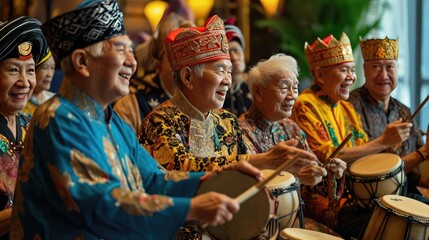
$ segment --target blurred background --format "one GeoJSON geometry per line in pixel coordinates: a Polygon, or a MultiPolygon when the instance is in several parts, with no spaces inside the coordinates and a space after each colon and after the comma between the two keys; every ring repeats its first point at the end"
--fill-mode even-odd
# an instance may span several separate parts
{"type": "MultiPolygon", "coordinates": [[[[283,52],[294,56],[298,61],[301,69],[300,84],[300,90],[308,87],[311,81],[303,49],[305,41],[311,43],[318,37],[323,38],[332,33],[338,39],[343,31],[348,35],[352,43],[357,68],[358,80],[354,87],[359,87],[363,82],[362,58],[358,44],[360,35],[364,38],[380,37],[399,38],[399,83],[393,95],[407,105],[414,111],[429,93],[429,0],[269,0],[172,0],[168,1],[154,0],[117,0],[124,14],[126,30],[136,44],[143,43],[151,37],[165,8],[170,5],[180,11],[183,7],[198,25],[202,26],[207,17],[216,14],[225,19],[232,17],[236,17],[236,24],[242,31],[246,41],[246,60],[248,68],[252,66],[261,59],[267,58],[274,53],[283,52]]],[[[43,22],[61,13],[75,8],[81,0],[0,0],[0,21],[5,21],[17,16],[26,15],[35,17],[43,22]]],[[[420,127],[425,130],[429,125],[429,104],[427,104],[416,118],[420,127]]],[[[54,83],[52,87],[55,92],[59,84],[54,83]]],[[[62,78],[58,75],[55,79],[62,78]]]]}

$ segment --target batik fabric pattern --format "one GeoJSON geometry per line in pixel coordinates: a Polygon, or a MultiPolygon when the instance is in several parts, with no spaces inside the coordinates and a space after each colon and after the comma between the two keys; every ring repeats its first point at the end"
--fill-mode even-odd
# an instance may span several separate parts
{"type": "Polygon", "coordinates": [[[114,106],[114,109],[121,118],[126,122],[130,124],[133,129],[137,134],[143,119],[156,107],[161,103],[171,98],[171,96],[162,86],[158,73],[153,73],[144,76],[142,80],[137,80],[135,79],[131,80],[130,89],[130,93],[117,101],[114,106]]]}
{"type": "Polygon", "coordinates": [[[211,171],[232,163],[242,160],[248,160],[249,156],[247,147],[244,142],[239,124],[236,116],[225,110],[221,109],[210,111],[206,117],[193,106],[186,98],[181,91],[178,90],[172,99],[168,100],[159,106],[147,116],[142,123],[139,141],[154,158],[163,166],[168,170],[199,171],[211,171]]]}
{"type": "Polygon", "coordinates": [[[18,169],[19,161],[23,147],[27,129],[30,121],[29,117],[19,113],[15,116],[16,124],[16,138],[7,126],[7,120],[2,116],[0,116],[0,166],[1,164],[0,173],[0,209],[12,208],[15,186],[18,169]]]}
{"type": "MultiPolygon", "coordinates": [[[[364,131],[358,114],[351,103],[344,101],[333,102],[327,95],[325,95],[317,85],[312,85],[311,88],[304,90],[299,96],[293,108],[292,118],[306,134],[308,143],[311,149],[317,156],[320,161],[324,162],[346,137],[348,134],[352,133],[352,138],[344,147],[352,147],[364,144],[368,141],[368,137],[364,131]]],[[[318,189],[318,184],[312,189],[304,189],[302,196],[306,204],[307,215],[318,221],[326,223],[331,229],[336,229],[338,222],[338,213],[347,199],[345,196],[345,178],[343,177],[340,182],[328,176],[328,188],[318,189]],[[332,187],[335,182],[336,188],[332,187]]]]}
{"type": "Polygon", "coordinates": [[[236,115],[237,117],[241,115],[249,110],[253,102],[253,99],[251,95],[247,84],[243,82],[241,82],[237,88],[238,89],[230,89],[227,94],[225,100],[223,107],[223,109],[224,109],[236,115]]]}
{"type": "Polygon", "coordinates": [[[64,80],[59,94],[40,106],[36,111],[32,119],[25,144],[24,158],[20,166],[13,211],[11,233],[13,239],[172,239],[185,220],[190,206],[190,198],[194,195],[203,173],[188,173],[176,171],[169,172],[164,170],[138,143],[131,128],[108,107],[105,111],[96,101],[72,83],[64,80]]]}

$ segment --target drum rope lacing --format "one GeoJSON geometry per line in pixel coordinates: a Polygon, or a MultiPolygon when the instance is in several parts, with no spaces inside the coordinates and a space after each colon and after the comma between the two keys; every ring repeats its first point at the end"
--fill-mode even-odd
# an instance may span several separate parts
{"type": "Polygon", "coordinates": [[[429,217],[423,217],[413,216],[397,210],[387,206],[377,199],[375,199],[376,202],[378,206],[384,209],[389,213],[394,213],[394,214],[405,218],[411,221],[412,222],[420,223],[429,226],[429,217]]]}

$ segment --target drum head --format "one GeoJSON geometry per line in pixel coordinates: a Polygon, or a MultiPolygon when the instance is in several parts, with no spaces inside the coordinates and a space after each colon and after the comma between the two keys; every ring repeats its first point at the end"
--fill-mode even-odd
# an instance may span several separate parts
{"type": "MultiPolygon", "coordinates": [[[[266,191],[262,190],[252,197],[240,205],[240,210],[234,216],[232,220],[221,225],[217,226],[209,226],[205,229],[210,235],[217,239],[252,239],[259,235],[266,225],[270,215],[271,208],[269,199],[266,191]]],[[[212,191],[224,194],[234,198],[241,194],[249,188],[257,183],[257,180],[253,177],[237,171],[223,171],[218,174],[211,177],[202,183],[196,194],[198,195],[212,191]]]]}
{"type": "Polygon", "coordinates": [[[386,195],[381,197],[379,201],[380,205],[384,207],[384,208],[388,208],[393,210],[395,214],[408,218],[408,217],[412,217],[416,220],[423,223],[429,223],[429,206],[419,201],[406,197],[398,195],[386,195]]]}
{"type": "MultiPolygon", "coordinates": [[[[281,171],[279,174],[270,181],[268,182],[266,186],[271,189],[280,188],[284,188],[288,187],[297,180],[295,178],[291,173],[285,171],[281,171]]],[[[265,170],[262,170],[263,175],[266,177],[270,176],[271,174],[275,172],[275,170],[267,169],[263,169],[265,170]]]]}
{"type": "Polygon", "coordinates": [[[375,176],[383,174],[388,173],[398,168],[401,164],[401,160],[399,156],[395,154],[389,153],[379,153],[368,156],[359,159],[352,164],[349,169],[350,174],[357,176],[375,176]]]}
{"type": "Polygon", "coordinates": [[[305,229],[295,228],[287,228],[283,230],[282,230],[280,234],[280,235],[283,239],[296,240],[318,240],[322,239],[337,240],[341,240],[342,238],[323,233],[305,229]]]}

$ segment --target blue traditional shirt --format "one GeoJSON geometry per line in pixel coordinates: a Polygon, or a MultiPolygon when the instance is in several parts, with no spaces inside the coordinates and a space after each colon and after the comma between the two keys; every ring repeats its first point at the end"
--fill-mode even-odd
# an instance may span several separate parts
{"type": "Polygon", "coordinates": [[[130,126],[121,120],[109,107],[106,111],[92,98],[72,83],[64,79],[60,94],[40,106],[34,114],[25,145],[24,157],[20,166],[12,218],[11,239],[173,239],[180,226],[184,223],[190,207],[190,197],[194,195],[203,173],[190,173],[175,171],[165,171],[139,144],[130,126]]]}

